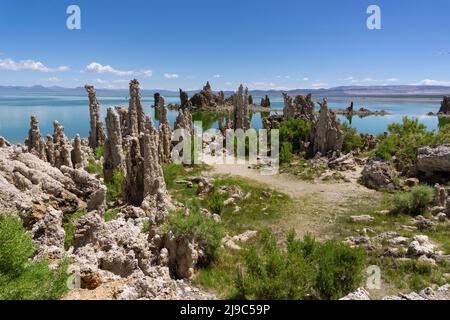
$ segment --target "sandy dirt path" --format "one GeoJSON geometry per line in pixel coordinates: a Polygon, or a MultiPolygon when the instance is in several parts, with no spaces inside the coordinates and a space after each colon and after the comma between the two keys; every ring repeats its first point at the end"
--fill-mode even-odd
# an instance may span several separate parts
{"type": "Polygon", "coordinates": [[[336,202],[340,202],[345,201],[348,197],[353,196],[359,193],[367,193],[371,191],[357,183],[357,179],[361,176],[361,168],[351,172],[344,173],[345,177],[351,182],[322,182],[324,181],[310,182],[304,181],[286,174],[281,174],[266,176],[260,174],[259,170],[251,169],[246,165],[236,165],[217,164],[213,166],[213,173],[219,174],[239,176],[245,178],[261,183],[265,184],[275,190],[289,195],[294,198],[298,198],[309,195],[315,194],[325,200],[336,202]]]}

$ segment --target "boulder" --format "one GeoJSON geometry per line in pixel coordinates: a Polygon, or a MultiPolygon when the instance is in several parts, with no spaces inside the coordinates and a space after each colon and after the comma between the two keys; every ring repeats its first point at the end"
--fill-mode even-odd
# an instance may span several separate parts
{"type": "Polygon", "coordinates": [[[450,144],[445,144],[434,148],[429,147],[419,148],[417,155],[417,170],[426,174],[445,173],[450,174],[450,144]]]}
{"type": "Polygon", "coordinates": [[[370,160],[363,169],[362,174],[362,183],[368,188],[376,190],[383,189],[391,190],[395,189],[395,186],[393,180],[395,176],[394,172],[390,166],[388,162],[378,161],[374,160],[370,160]]]}

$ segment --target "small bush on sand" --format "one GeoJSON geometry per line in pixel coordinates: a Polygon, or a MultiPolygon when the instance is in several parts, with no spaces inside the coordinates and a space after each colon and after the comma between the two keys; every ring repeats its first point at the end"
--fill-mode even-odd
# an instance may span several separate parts
{"type": "Polygon", "coordinates": [[[356,129],[351,127],[350,126],[347,122],[344,122],[341,126],[342,131],[343,129],[344,135],[343,148],[342,152],[348,153],[352,151],[357,149],[361,149],[364,147],[364,143],[363,139],[356,129]]]}
{"type": "Polygon", "coordinates": [[[208,206],[212,213],[220,215],[223,211],[224,207],[224,202],[226,199],[227,195],[226,193],[222,194],[217,192],[213,192],[209,197],[207,201],[208,201],[208,206]]]}
{"type": "Polygon", "coordinates": [[[422,185],[414,187],[411,191],[407,192],[399,192],[395,195],[394,200],[394,206],[393,213],[400,214],[407,214],[416,216],[421,215],[426,211],[428,207],[432,205],[433,200],[434,196],[434,189],[431,187],[422,185]]]}
{"type": "Polygon", "coordinates": [[[268,231],[263,231],[260,235],[259,242],[245,253],[245,264],[243,268],[238,268],[235,282],[233,299],[262,299],[291,300],[304,299],[310,296],[321,299],[337,299],[356,289],[361,283],[363,279],[363,271],[366,264],[366,258],[364,250],[359,248],[355,249],[336,241],[330,241],[323,243],[316,242],[314,238],[308,236],[301,240],[295,240],[295,232],[291,231],[287,238],[286,249],[282,249],[277,243],[275,237],[268,231]]]}

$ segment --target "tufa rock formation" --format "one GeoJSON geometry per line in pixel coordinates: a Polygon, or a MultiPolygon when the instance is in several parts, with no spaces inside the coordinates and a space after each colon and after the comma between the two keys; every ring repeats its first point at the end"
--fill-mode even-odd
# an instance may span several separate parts
{"type": "Polygon", "coordinates": [[[234,122],[233,120],[234,129],[240,129],[247,130],[250,128],[249,113],[249,108],[248,101],[249,103],[248,94],[248,88],[246,88],[241,84],[239,88],[237,93],[233,96],[234,112],[234,122]]]}
{"type": "Polygon", "coordinates": [[[195,108],[201,110],[215,110],[219,106],[223,105],[224,101],[224,96],[223,92],[219,93],[219,96],[215,96],[212,91],[211,86],[208,81],[201,91],[193,96],[190,101],[191,105],[195,108]]]}
{"type": "Polygon", "coordinates": [[[418,171],[427,175],[428,176],[438,176],[442,175],[442,176],[450,174],[450,144],[446,144],[435,147],[437,148],[426,147],[419,148],[417,154],[416,167],[418,171]]]}
{"type": "Polygon", "coordinates": [[[312,121],[314,118],[314,103],[311,98],[310,93],[308,96],[298,95],[294,99],[287,94],[288,93],[283,93],[284,101],[284,108],[283,110],[284,120],[288,120],[292,118],[301,118],[307,121],[312,121]]]}
{"type": "Polygon", "coordinates": [[[96,92],[94,87],[90,85],[86,85],[85,88],[88,94],[89,100],[90,125],[89,141],[89,145],[93,150],[100,146],[103,146],[105,141],[105,135],[103,125],[100,119],[100,106],[96,97],[96,92]]]}
{"type": "Polygon", "coordinates": [[[444,96],[442,101],[440,111],[439,109],[439,114],[448,115],[450,114],[450,96],[444,96]]]}
{"type": "Polygon", "coordinates": [[[107,137],[105,144],[104,164],[103,165],[104,178],[106,182],[112,181],[114,172],[121,172],[125,175],[125,158],[123,150],[123,144],[121,124],[121,120],[119,114],[116,109],[112,108],[108,108],[107,111],[106,121],[107,137]]]}
{"type": "Polygon", "coordinates": [[[167,109],[164,104],[165,100],[161,95],[158,100],[158,105],[155,107],[158,109],[159,121],[159,144],[158,146],[160,163],[170,163],[171,149],[172,131],[168,120],[167,113],[167,109]]]}
{"type": "Polygon", "coordinates": [[[271,104],[270,99],[268,95],[264,95],[266,96],[261,99],[261,104],[260,102],[261,107],[266,108],[270,108],[271,106],[271,104]]]}
{"type": "Polygon", "coordinates": [[[71,157],[72,146],[69,140],[64,133],[64,127],[57,121],[53,121],[54,131],[53,138],[52,140],[54,152],[54,164],[58,169],[62,166],[73,167],[71,157]]]}
{"type": "Polygon", "coordinates": [[[135,79],[130,82],[130,97],[128,113],[128,120],[127,124],[128,130],[128,135],[135,137],[139,137],[139,134],[144,131],[145,117],[143,111],[141,102],[141,98],[139,90],[139,82],[135,79]]]}
{"type": "Polygon", "coordinates": [[[47,159],[46,149],[45,142],[41,136],[40,131],[38,125],[38,121],[36,117],[37,116],[31,116],[29,133],[28,134],[28,138],[25,142],[25,144],[28,148],[28,152],[32,153],[38,157],[42,160],[46,161],[47,159]]]}
{"type": "Polygon", "coordinates": [[[344,138],[344,134],[340,127],[340,122],[336,118],[335,113],[328,108],[327,101],[324,99],[323,103],[320,104],[320,113],[318,121],[314,129],[313,138],[313,150],[314,154],[321,153],[322,155],[326,155],[331,152],[340,151],[342,148],[344,138]]]}
{"type": "MultiPolygon", "coordinates": [[[[189,100],[189,98],[187,92],[186,92],[181,89],[179,89],[180,95],[180,103],[181,101],[180,107],[183,109],[189,108],[193,106],[189,100]]],[[[157,105],[156,100],[155,98],[155,105],[157,105]]]]}

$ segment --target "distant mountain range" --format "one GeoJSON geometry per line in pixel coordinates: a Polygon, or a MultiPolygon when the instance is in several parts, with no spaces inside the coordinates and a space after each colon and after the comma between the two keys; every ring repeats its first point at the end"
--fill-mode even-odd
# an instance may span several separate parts
{"type": "MultiPolygon", "coordinates": [[[[291,95],[306,94],[310,93],[315,96],[326,97],[411,97],[419,96],[434,97],[441,97],[445,95],[450,95],[450,86],[437,86],[396,85],[392,86],[343,86],[326,89],[298,89],[286,91],[278,90],[251,90],[250,93],[254,96],[261,96],[268,95],[274,97],[279,97],[283,91],[291,95]]],[[[0,86],[0,95],[40,94],[65,95],[73,95],[77,96],[86,94],[84,87],[70,88],[66,88],[55,86],[50,87],[38,86],[25,87],[21,86],[0,86]]],[[[127,89],[97,89],[98,96],[120,96],[127,97],[129,93],[127,89]]],[[[157,92],[164,96],[170,97],[179,96],[178,91],[165,90],[161,89],[151,89],[149,90],[143,90],[143,95],[152,95],[157,92]]],[[[199,91],[188,91],[189,97],[199,91]]],[[[226,96],[232,95],[233,91],[225,91],[226,96]]]]}

